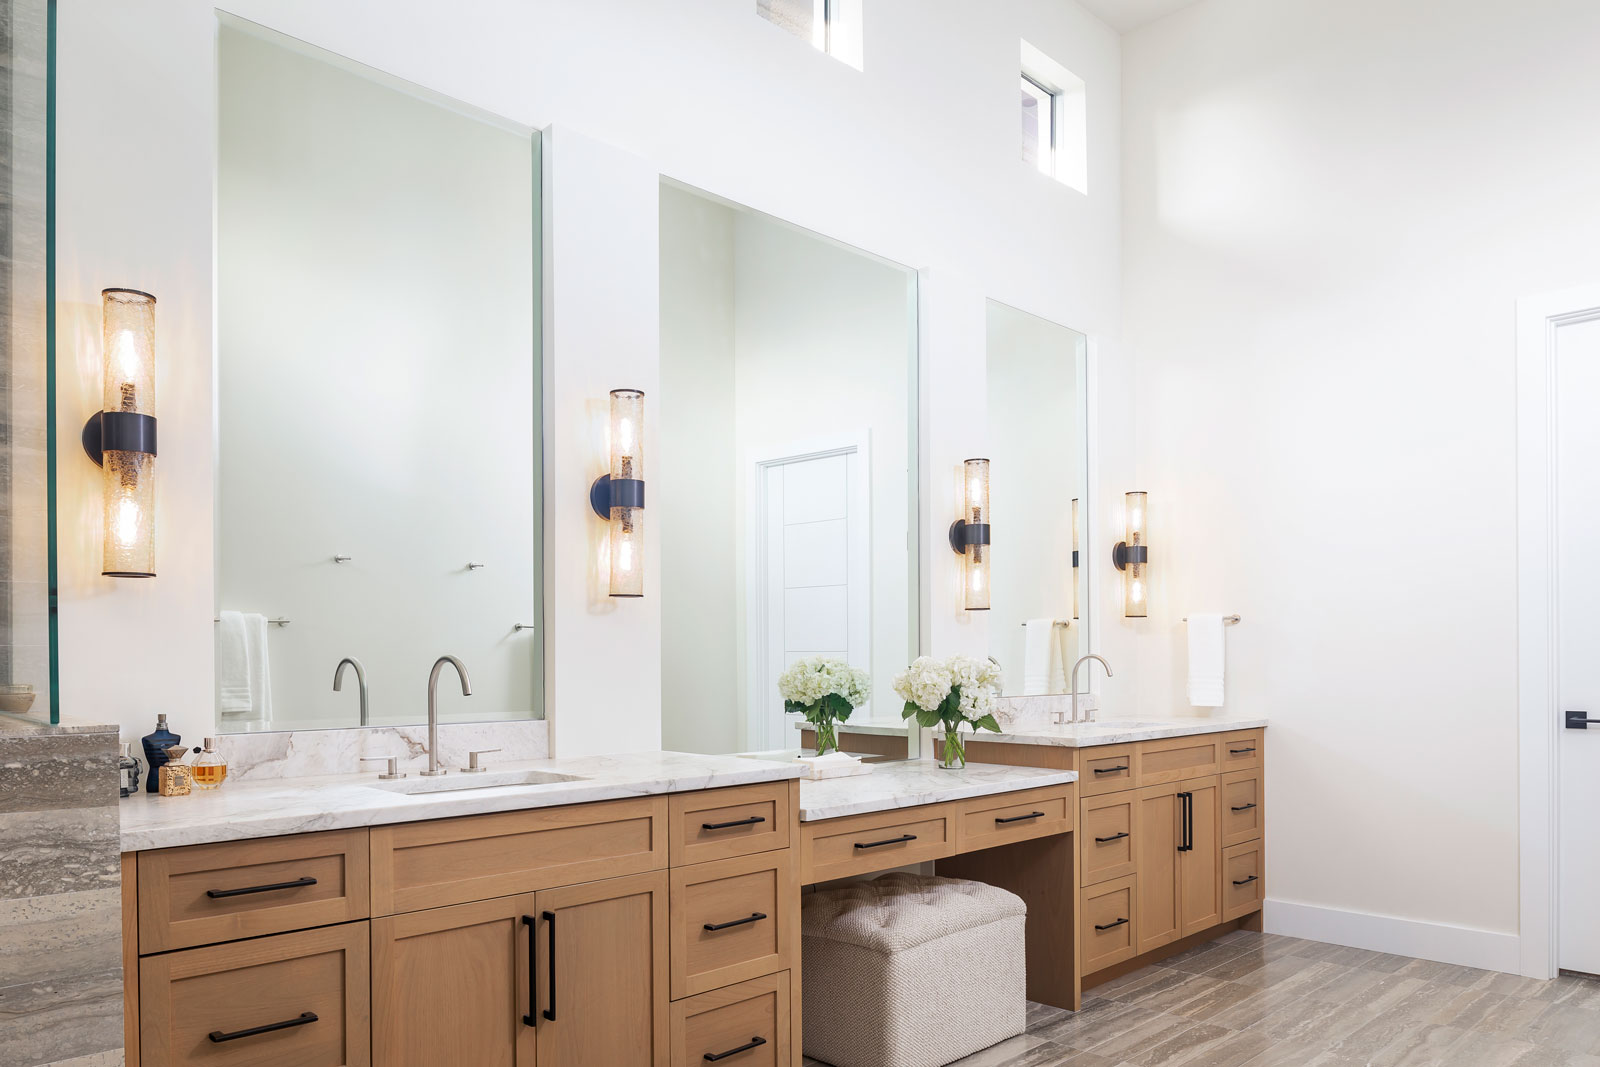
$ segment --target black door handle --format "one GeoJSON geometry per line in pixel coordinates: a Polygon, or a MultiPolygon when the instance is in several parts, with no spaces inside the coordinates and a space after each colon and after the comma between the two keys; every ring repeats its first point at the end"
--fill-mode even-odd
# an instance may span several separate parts
{"type": "Polygon", "coordinates": [[[1101,932],[1115,928],[1128,923],[1130,920],[1126,918],[1120,918],[1111,923],[1103,925],[1095,924],[1095,930],[1101,932]]]}
{"type": "Polygon", "coordinates": [[[542,911],[542,917],[548,924],[548,969],[549,1007],[542,1012],[544,1018],[551,1021],[556,1021],[556,976],[557,972],[556,957],[556,914],[552,911],[542,911]]]}
{"type": "Polygon", "coordinates": [[[761,816],[752,816],[745,819],[714,823],[702,823],[702,830],[712,831],[757,824],[765,822],[765,818],[761,816]]]}
{"type": "Polygon", "coordinates": [[[305,1025],[317,1021],[319,1017],[315,1012],[305,1011],[295,1018],[233,1032],[213,1031],[208,1034],[209,1041],[219,1043],[305,1025]]]}
{"type": "Polygon", "coordinates": [[[523,1015],[522,1020],[525,1026],[537,1027],[537,969],[535,936],[536,920],[532,915],[522,915],[521,922],[528,932],[528,974],[529,992],[528,1013],[523,1015]]]}
{"type": "Polygon", "coordinates": [[[206,894],[209,898],[218,899],[264,892],[298,888],[316,885],[318,880],[314,877],[304,877],[291,881],[230,889],[214,890],[207,890],[206,894]]]}
{"type": "Polygon", "coordinates": [[[748,1043],[721,1053],[705,1053],[703,1057],[705,1061],[718,1061],[761,1046],[766,1044],[766,1040],[756,1035],[748,1043]]]}
{"type": "Polygon", "coordinates": [[[1231,807],[1231,811],[1235,812],[1239,812],[1253,809],[1258,806],[1253,802],[1238,806],[1231,807]]]}
{"type": "Polygon", "coordinates": [[[1588,717],[1588,713],[1584,711],[1570,711],[1565,711],[1565,725],[1567,729],[1586,729],[1591,725],[1600,726],[1600,719],[1588,717]]]}
{"type": "Polygon", "coordinates": [[[1123,772],[1130,768],[1126,765],[1106,768],[1094,768],[1093,773],[1097,775],[1103,774],[1123,772]]]}
{"type": "Polygon", "coordinates": [[[1180,843],[1177,850],[1181,852],[1191,851],[1193,847],[1192,836],[1192,793],[1179,791],[1176,795],[1180,803],[1180,843]]]}
{"type": "Polygon", "coordinates": [[[916,835],[909,834],[905,834],[900,837],[873,842],[865,843],[854,843],[854,849],[867,849],[908,842],[913,841],[917,839],[916,835]]]}
{"type": "Polygon", "coordinates": [[[1045,813],[1036,811],[1030,813],[1006,818],[996,817],[995,824],[1006,824],[1035,819],[1043,817],[1045,813]]]}
{"type": "Polygon", "coordinates": [[[1242,880],[1233,880],[1232,884],[1235,886],[1242,886],[1257,881],[1257,876],[1251,875],[1242,880]]]}
{"type": "Polygon", "coordinates": [[[1102,844],[1112,842],[1132,836],[1127,832],[1121,832],[1107,837],[1095,837],[1096,844],[1102,844]]]}
{"type": "Polygon", "coordinates": [[[705,931],[718,931],[760,921],[767,918],[766,914],[757,912],[747,917],[721,923],[714,924],[708,923],[702,925],[705,931]]]}

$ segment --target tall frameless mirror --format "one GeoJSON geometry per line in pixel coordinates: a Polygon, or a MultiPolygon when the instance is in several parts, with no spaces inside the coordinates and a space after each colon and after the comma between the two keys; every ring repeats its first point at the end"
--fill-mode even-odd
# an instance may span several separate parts
{"type": "Polygon", "coordinates": [[[1086,537],[1089,526],[1087,483],[1087,340],[1081,333],[993,300],[986,307],[986,365],[991,497],[995,507],[996,547],[991,563],[990,651],[1002,666],[1006,697],[1067,693],[1073,661],[1090,650],[1086,537]]]}
{"type": "Polygon", "coordinates": [[[800,658],[826,655],[871,673],[871,699],[852,713],[850,724],[883,722],[904,753],[906,734],[891,679],[917,655],[916,420],[916,277],[915,272],[763,215],[664,182],[660,193],[661,371],[656,521],[661,524],[663,745],[668,749],[705,752],[777,751],[800,747],[797,720],[784,714],[777,677],[800,658]]]}
{"type": "Polygon", "coordinates": [[[541,497],[539,319],[539,138],[535,132],[236,19],[224,18],[219,36],[216,634],[217,714],[222,732],[356,726],[404,724],[426,721],[426,679],[437,656],[456,654],[470,671],[474,695],[444,706],[449,722],[542,716],[541,497]],[[341,692],[332,691],[336,667],[347,656],[362,668],[347,667],[341,692]]]}

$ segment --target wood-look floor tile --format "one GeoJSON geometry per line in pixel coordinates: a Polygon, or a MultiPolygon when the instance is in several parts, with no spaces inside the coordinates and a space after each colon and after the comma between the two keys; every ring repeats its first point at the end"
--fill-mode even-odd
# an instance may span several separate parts
{"type": "Polygon", "coordinates": [[[1007,1040],[954,1062],[950,1067],[1055,1067],[1067,1053],[1067,1049],[1053,1042],[1046,1041],[1034,1035],[1024,1034],[1007,1040]]]}
{"type": "Polygon", "coordinates": [[[1215,1016],[1259,994],[1260,990],[1234,983],[1220,982],[1212,988],[1186,1003],[1172,1009],[1172,1014],[1177,1014],[1199,1021],[1209,1021],[1215,1016]]]}
{"type": "MultiPolygon", "coordinates": [[[[1156,1067],[1145,1059],[1161,1046],[1171,1047],[1170,1043],[1181,1034],[1199,1024],[1185,1018],[1152,1012],[1146,1018],[1121,1028],[1119,1032],[1090,1046],[1086,1050],[1120,1063],[1134,1064],[1138,1067],[1156,1067]]],[[[1082,1039],[1073,1043],[1073,1047],[1085,1047],[1082,1039]]],[[[1161,1060],[1161,1065],[1171,1061],[1161,1060]]]]}
{"type": "Polygon", "coordinates": [[[1249,1031],[1234,1031],[1208,1024],[1197,1024],[1154,1047],[1147,1052],[1128,1061],[1136,1067],[1237,1067],[1269,1047],[1273,1040],[1267,1035],[1249,1031]]]}
{"type": "Polygon", "coordinates": [[[1588,1054],[1600,1054],[1600,1014],[1561,1002],[1550,1005],[1515,1035],[1540,1045],[1568,1052],[1588,1054]]]}
{"type": "Polygon", "coordinates": [[[1101,999],[1086,999],[1078,1013],[1065,1015],[1033,1031],[1035,1035],[1050,1041],[1076,1049],[1091,1050],[1091,1046],[1158,1016],[1158,1013],[1129,1004],[1101,999]]]}
{"type": "Polygon", "coordinates": [[[1469,1037],[1468,1032],[1452,1027],[1424,1025],[1409,1028],[1368,1059],[1372,1067],[1436,1067],[1457,1062],[1456,1047],[1469,1037]]]}

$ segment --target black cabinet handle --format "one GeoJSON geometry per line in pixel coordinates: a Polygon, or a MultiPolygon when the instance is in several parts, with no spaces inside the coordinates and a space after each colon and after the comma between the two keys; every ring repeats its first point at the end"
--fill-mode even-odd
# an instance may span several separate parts
{"type": "Polygon", "coordinates": [[[1236,749],[1229,749],[1230,754],[1235,755],[1248,754],[1256,751],[1255,746],[1236,749]]]}
{"type": "Polygon", "coordinates": [[[715,1062],[748,1051],[766,1044],[766,1039],[756,1036],[744,1045],[719,1053],[704,1053],[703,1060],[715,1062]]]}
{"type": "Polygon", "coordinates": [[[548,969],[549,1007],[542,1012],[544,1018],[551,1021],[556,1021],[556,976],[557,972],[556,959],[556,914],[551,911],[542,911],[542,918],[548,923],[548,969]]]}
{"type": "Polygon", "coordinates": [[[899,837],[874,842],[864,843],[854,843],[854,849],[867,849],[908,842],[913,841],[917,839],[916,835],[906,834],[899,837]]]}
{"type": "Polygon", "coordinates": [[[1036,811],[1027,814],[1004,818],[996,817],[995,824],[1006,824],[1035,819],[1043,817],[1045,813],[1036,811]]]}
{"type": "Polygon", "coordinates": [[[1181,841],[1177,851],[1192,851],[1194,847],[1193,834],[1193,792],[1181,792],[1176,795],[1180,799],[1181,820],[1181,841]]]}
{"type": "Polygon", "coordinates": [[[1094,768],[1092,772],[1096,775],[1123,772],[1130,769],[1127,765],[1105,768],[1094,768]]]}
{"type": "Polygon", "coordinates": [[[536,919],[529,915],[522,915],[521,922],[528,932],[528,976],[529,992],[528,1013],[523,1015],[522,1020],[525,1026],[537,1027],[537,969],[535,935],[536,919]]]}
{"type": "Polygon", "coordinates": [[[1130,833],[1126,832],[1121,832],[1107,837],[1095,837],[1096,844],[1101,844],[1113,842],[1122,839],[1130,837],[1130,833]]]}
{"type": "Polygon", "coordinates": [[[319,1017],[315,1012],[305,1011],[295,1018],[233,1032],[213,1031],[208,1034],[209,1040],[214,1043],[219,1043],[305,1025],[318,1021],[319,1017]]]}
{"type": "Polygon", "coordinates": [[[714,924],[708,923],[702,925],[705,931],[718,931],[760,921],[768,918],[766,914],[757,912],[747,917],[721,923],[714,924]]]}
{"type": "Polygon", "coordinates": [[[1235,812],[1239,812],[1253,809],[1258,806],[1253,802],[1238,806],[1231,807],[1231,811],[1235,812]]]}
{"type": "MultiPolygon", "coordinates": [[[[230,889],[214,890],[207,890],[206,894],[209,898],[218,899],[271,891],[299,888],[316,885],[318,881],[315,877],[303,877],[293,881],[230,889]]],[[[292,1025],[301,1025],[297,1023],[292,1025]]]]}
{"type": "Polygon", "coordinates": [[[1095,930],[1101,932],[1109,930],[1127,924],[1130,920],[1126,918],[1120,918],[1111,923],[1103,925],[1095,924],[1095,930]]]}
{"type": "Polygon", "coordinates": [[[1240,880],[1235,880],[1231,883],[1235,886],[1242,886],[1257,881],[1257,876],[1252,875],[1240,880]]]}
{"type": "Polygon", "coordinates": [[[758,824],[767,821],[761,816],[752,816],[748,818],[716,823],[702,823],[702,830],[712,831],[758,824]]]}
{"type": "Polygon", "coordinates": [[[1570,729],[1586,730],[1590,725],[1600,726],[1600,719],[1591,718],[1586,711],[1577,711],[1567,710],[1565,714],[1565,728],[1570,729]]]}

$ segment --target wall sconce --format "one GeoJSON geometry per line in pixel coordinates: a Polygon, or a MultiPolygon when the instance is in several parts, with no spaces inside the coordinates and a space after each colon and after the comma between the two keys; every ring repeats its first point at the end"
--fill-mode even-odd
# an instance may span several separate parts
{"type": "Polygon", "coordinates": [[[1147,616],[1148,583],[1147,496],[1146,492],[1130,492],[1125,495],[1125,539],[1114,547],[1114,565],[1124,573],[1124,616],[1131,618],[1143,618],[1147,616]]]}
{"type": "Polygon", "coordinates": [[[1079,499],[1072,498],[1070,512],[1072,550],[1071,555],[1072,579],[1072,620],[1080,619],[1080,592],[1081,586],[1080,551],[1079,499]]]}
{"type": "Polygon", "coordinates": [[[989,520],[989,460],[984,457],[964,460],[963,516],[954,521],[949,530],[949,541],[953,550],[963,557],[963,587],[964,609],[969,610],[990,610],[990,556],[991,528],[989,520]]]}
{"type": "Polygon", "coordinates": [[[609,523],[610,596],[622,598],[643,597],[643,534],[644,482],[642,478],[643,392],[635,389],[619,389],[610,391],[610,474],[600,476],[591,486],[590,503],[595,512],[609,523]]]}
{"type": "Polygon", "coordinates": [[[103,575],[114,577],[154,577],[154,486],[157,422],[155,416],[154,365],[155,296],[137,290],[112,288],[102,290],[104,381],[103,408],[87,421],[81,437],[84,450],[103,470],[103,575]]]}

